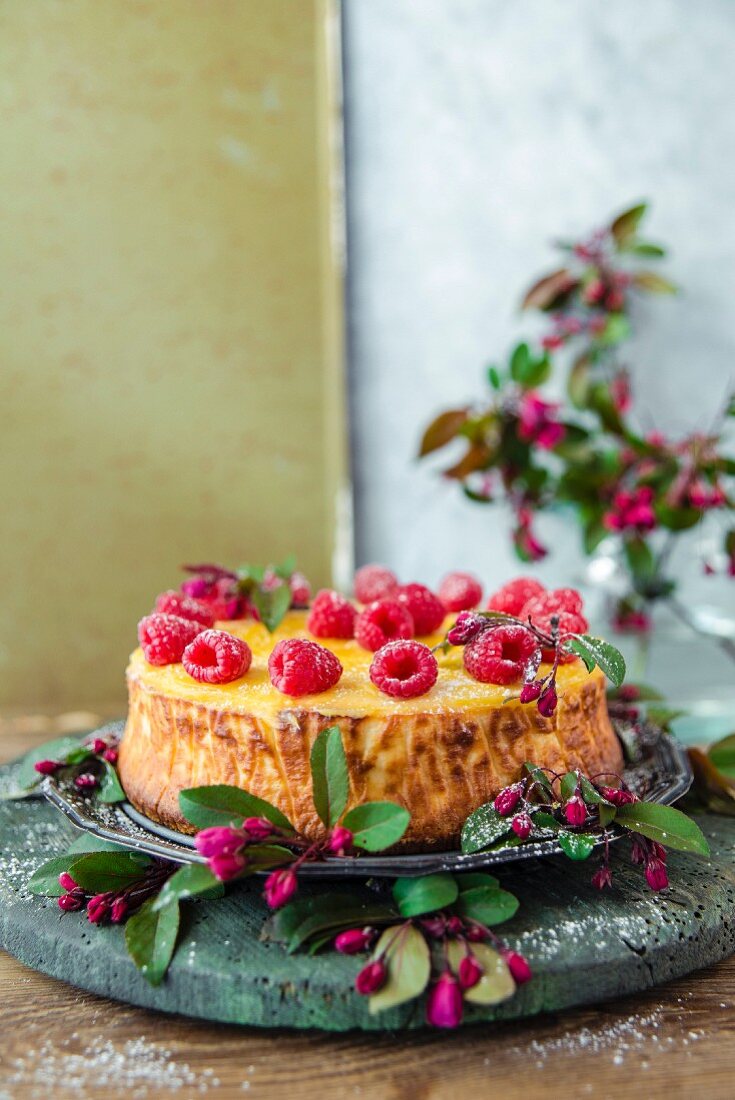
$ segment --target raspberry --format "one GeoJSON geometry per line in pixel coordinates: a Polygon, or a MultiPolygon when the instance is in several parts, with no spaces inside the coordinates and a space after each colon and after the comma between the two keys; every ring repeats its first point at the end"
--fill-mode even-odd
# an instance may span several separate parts
{"type": "Polygon", "coordinates": [[[201,624],[205,627],[211,627],[215,621],[213,612],[205,603],[173,590],[168,590],[157,597],[155,603],[155,612],[174,615],[201,624]]]}
{"type": "Polygon", "coordinates": [[[369,673],[371,681],[384,694],[399,698],[412,698],[427,693],[435,684],[438,674],[438,666],[435,658],[428,647],[416,641],[398,640],[387,643],[377,652],[370,666],[369,673]]]}
{"type": "Polygon", "coordinates": [[[248,645],[242,640],[224,631],[208,629],[200,633],[184,650],[182,661],[187,672],[194,679],[200,682],[214,684],[222,684],[231,682],[245,675],[251,664],[252,654],[248,645]]]}
{"type": "Polygon", "coordinates": [[[154,613],[143,618],[138,625],[138,638],[146,660],[151,664],[161,666],[180,662],[185,649],[203,629],[202,624],[170,614],[154,613]]]}
{"type": "Polygon", "coordinates": [[[354,583],[355,597],[360,603],[367,604],[392,595],[398,587],[398,579],[392,571],[384,566],[376,564],[367,564],[356,571],[354,583]]]}
{"type": "Polygon", "coordinates": [[[342,673],[342,665],[334,654],[323,646],[308,640],[297,638],[281,640],[273,650],[268,661],[268,668],[271,681],[274,687],[284,694],[296,697],[318,693],[329,690],[339,681],[342,673]]]}
{"type": "MultiPolygon", "coordinates": [[[[557,616],[559,633],[586,633],[589,623],[581,613],[582,599],[578,592],[572,589],[557,589],[530,600],[523,609],[522,614],[524,618],[530,617],[534,625],[544,633],[551,633],[552,627],[551,620],[553,616],[557,616]]],[[[554,648],[544,648],[542,652],[543,660],[550,663],[554,660],[554,648]]],[[[575,654],[563,651],[560,655],[560,663],[568,663],[576,659],[575,654]]]]}
{"type": "Polygon", "coordinates": [[[425,586],[417,583],[412,583],[398,587],[396,599],[407,608],[413,618],[415,634],[421,636],[433,633],[441,627],[445,616],[444,608],[438,597],[425,586]]]}
{"type": "Polygon", "coordinates": [[[216,621],[229,621],[241,617],[243,610],[243,602],[238,594],[236,582],[229,578],[223,577],[214,582],[208,595],[200,600],[209,608],[216,621]]]}
{"type": "Polygon", "coordinates": [[[355,623],[355,640],[365,649],[375,652],[391,640],[413,638],[414,624],[409,611],[395,599],[381,599],[371,603],[358,614],[355,623]]]}
{"type": "Polygon", "coordinates": [[[578,614],[582,613],[583,601],[579,592],[570,588],[562,588],[543,592],[529,598],[524,605],[521,612],[521,617],[527,619],[529,615],[534,616],[538,614],[550,614],[562,611],[578,614]]]}
{"type": "Polygon", "coordinates": [[[520,577],[505,584],[490,597],[486,606],[488,610],[493,610],[519,617],[524,607],[529,600],[545,593],[544,586],[534,579],[526,577],[520,577]]]}
{"type": "Polygon", "coordinates": [[[454,572],[447,575],[442,581],[439,588],[438,596],[447,612],[456,612],[474,609],[480,603],[482,596],[482,587],[475,577],[470,574],[461,572],[454,572]]]}
{"type": "Polygon", "coordinates": [[[354,635],[356,610],[350,601],[335,591],[326,588],[318,592],[312,604],[307,621],[307,628],[312,635],[322,638],[351,639],[354,635]]]}
{"type": "Polygon", "coordinates": [[[463,656],[465,669],[473,678],[481,682],[503,685],[522,679],[526,667],[536,654],[538,646],[530,631],[519,625],[507,624],[485,631],[465,647],[463,656]]]}

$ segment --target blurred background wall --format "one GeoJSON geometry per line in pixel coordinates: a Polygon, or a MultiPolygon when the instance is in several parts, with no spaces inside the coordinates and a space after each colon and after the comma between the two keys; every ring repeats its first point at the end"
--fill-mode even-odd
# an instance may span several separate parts
{"type": "Polygon", "coordinates": [[[336,164],[329,3],[316,0],[144,2],[140,0],[5,0],[0,7],[0,278],[0,517],[0,572],[6,581],[0,609],[0,703],[36,708],[93,705],[124,699],[123,671],[139,619],[157,592],[179,582],[177,567],[184,560],[258,561],[298,551],[301,566],[318,582],[329,582],[335,548],[337,499],[345,494],[339,267],[333,210],[336,164]]]}
{"type": "MultiPolygon", "coordinates": [[[[550,239],[581,234],[642,197],[654,202],[647,235],[673,246],[667,273],[684,288],[680,298],[646,302],[629,358],[648,427],[664,425],[671,434],[707,424],[735,375],[732,315],[735,295],[735,128],[733,124],[732,66],[735,55],[735,5],[729,0],[692,4],[685,0],[620,0],[604,5],[573,0],[347,0],[345,7],[345,73],[348,221],[350,249],[349,311],[358,559],[390,561],[402,575],[433,582],[448,568],[471,567],[491,583],[519,572],[502,512],[468,504],[456,489],[413,461],[423,425],[442,408],[460,406],[483,395],[486,363],[500,359],[520,333],[533,333],[533,321],[518,315],[519,298],[533,277],[555,267],[550,239]]],[[[580,565],[577,531],[551,517],[538,525],[544,541],[558,548],[538,571],[543,578],[570,580],[580,565]]]]}

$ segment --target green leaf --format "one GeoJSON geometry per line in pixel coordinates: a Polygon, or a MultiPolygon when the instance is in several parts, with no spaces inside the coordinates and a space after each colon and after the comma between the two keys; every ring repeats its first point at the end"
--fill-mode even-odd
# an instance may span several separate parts
{"type": "Polygon", "coordinates": [[[621,653],[612,645],[604,640],[587,635],[572,637],[567,643],[567,647],[581,657],[590,672],[597,664],[610,681],[617,687],[624,682],[626,670],[625,661],[621,653]]]}
{"type": "Polygon", "coordinates": [[[354,846],[367,851],[380,851],[397,843],[405,832],[410,821],[410,812],[394,803],[381,801],[364,803],[350,810],[343,819],[343,825],[353,833],[353,842],[354,846]]]}
{"type": "Polygon", "coordinates": [[[400,878],[395,880],[393,887],[393,895],[402,916],[412,917],[442,909],[450,905],[456,900],[459,890],[457,882],[450,873],[437,873],[415,878],[400,878]]]}
{"type": "Polygon", "coordinates": [[[296,570],[297,566],[297,559],[295,554],[291,553],[284,558],[283,561],[275,565],[273,570],[275,574],[284,580],[288,581],[296,570]]]}
{"type": "Polygon", "coordinates": [[[265,928],[264,938],[276,940],[286,944],[288,953],[292,953],[313,937],[330,933],[330,938],[343,928],[361,927],[395,921],[398,915],[394,907],[369,896],[362,900],[353,894],[341,894],[337,892],[320,892],[317,896],[305,897],[298,896],[271,916],[265,928]]]}
{"type": "Polygon", "coordinates": [[[572,860],[579,861],[587,859],[594,849],[597,838],[594,834],[573,833],[563,829],[558,833],[558,841],[560,846],[566,855],[572,860]]]}
{"type": "MultiPolygon", "coordinates": [[[[471,951],[484,971],[479,982],[470,989],[464,991],[463,996],[466,1001],[473,1004],[490,1005],[497,1004],[508,999],[514,994],[516,986],[506,963],[497,951],[483,943],[471,944],[471,951]]],[[[447,945],[448,960],[453,971],[457,974],[462,959],[466,953],[466,947],[458,940],[450,940],[447,945]]]]}
{"type": "Polygon", "coordinates": [[[525,388],[533,388],[543,384],[549,377],[551,373],[551,361],[547,353],[535,358],[531,353],[527,343],[520,343],[513,351],[510,361],[510,370],[511,378],[517,383],[525,388]]]}
{"type": "Polygon", "coordinates": [[[516,382],[521,383],[524,373],[527,369],[532,359],[529,347],[527,343],[524,342],[517,345],[512,351],[510,361],[510,370],[511,378],[516,382]]]}
{"type": "Polygon", "coordinates": [[[457,436],[467,420],[469,414],[467,408],[449,410],[436,417],[424,431],[419,450],[419,458],[444,447],[457,436]]]}
{"type": "Polygon", "coordinates": [[[656,272],[646,271],[641,271],[633,274],[633,281],[634,285],[641,289],[655,293],[674,294],[678,293],[678,287],[673,283],[656,272]]]}
{"type": "Polygon", "coordinates": [[[501,389],[502,381],[500,373],[495,365],[490,365],[487,369],[488,382],[493,389],[497,391],[501,389]]]}
{"type": "Polygon", "coordinates": [[[495,876],[482,872],[465,872],[458,876],[455,876],[458,883],[460,893],[476,887],[490,887],[495,888],[499,887],[499,881],[495,876]]]}
{"type": "Polygon", "coordinates": [[[221,897],[225,891],[223,885],[216,877],[206,864],[196,863],[183,865],[167,880],[153,901],[153,910],[158,911],[186,899],[199,895],[205,895],[209,898],[221,897]]]}
{"type": "Polygon", "coordinates": [[[344,811],[349,795],[349,774],[340,727],[335,725],[320,731],[311,749],[310,762],[314,805],[323,824],[328,828],[336,824],[344,811]]]}
{"type": "Polygon", "coordinates": [[[80,764],[94,758],[95,755],[90,748],[83,746],[79,746],[68,753],[64,759],[65,764],[70,765],[80,764]]]}
{"type": "Polygon", "coordinates": [[[666,255],[665,248],[651,242],[645,242],[641,241],[636,243],[631,246],[630,251],[635,254],[652,258],[662,258],[666,255]]]}
{"type": "Polygon", "coordinates": [[[48,759],[58,761],[64,761],[69,753],[80,747],[80,736],[65,736],[46,743],[33,749],[25,755],[19,765],[16,778],[19,787],[26,789],[36,785],[43,778],[35,769],[34,764],[40,761],[48,759]]]}
{"type": "Polygon", "coordinates": [[[607,828],[615,819],[617,811],[617,807],[604,801],[599,804],[598,811],[601,828],[607,828]]]}
{"type": "Polygon", "coordinates": [[[293,826],[282,812],[270,803],[237,787],[221,784],[187,789],[179,793],[179,805],[182,813],[187,820],[199,829],[216,826],[240,824],[244,818],[252,816],[263,817],[278,827],[293,832],[293,826]]]}
{"type": "Polygon", "coordinates": [[[510,919],[516,912],[519,906],[519,901],[514,895],[507,891],[497,888],[481,886],[464,891],[460,894],[455,906],[456,911],[463,917],[477,921],[487,926],[498,924],[510,919]]]}
{"type": "Polygon", "coordinates": [[[628,209],[616,217],[610,227],[610,232],[618,245],[624,244],[634,236],[647,210],[647,202],[642,202],[628,209]]]}
{"type": "Polygon", "coordinates": [[[588,355],[580,355],[575,361],[569,374],[567,385],[567,391],[574,407],[582,410],[588,406],[591,380],[592,361],[588,355]]]}
{"type": "Polygon", "coordinates": [[[700,828],[691,818],[673,807],[656,803],[636,802],[617,808],[616,822],[629,830],[637,832],[670,848],[700,854],[705,856],[709,855],[709,845],[700,828]]]}
{"type": "Polygon", "coordinates": [[[642,537],[624,540],[623,548],[627,562],[638,586],[643,581],[648,581],[655,574],[656,566],[654,555],[648,543],[642,537]]]}
{"type": "Polygon", "coordinates": [[[579,781],[583,800],[589,805],[598,805],[606,801],[586,776],[580,774],[579,781]]]}
{"type": "Polygon", "coordinates": [[[682,709],[671,708],[664,706],[655,706],[649,705],[646,709],[646,717],[653,723],[667,730],[669,729],[674,720],[685,715],[687,712],[682,709]]]}
{"type": "Polygon", "coordinates": [[[257,587],[252,590],[250,597],[258,612],[263,623],[269,632],[273,633],[285,616],[291,605],[291,592],[289,584],[285,582],[279,586],[269,589],[257,587]]]}
{"type": "Polygon", "coordinates": [[[462,852],[466,854],[476,852],[488,847],[511,832],[510,817],[502,817],[493,807],[492,803],[487,803],[469,815],[465,821],[462,829],[461,840],[462,852]]]}
{"type": "Polygon", "coordinates": [[[369,998],[369,1011],[371,1015],[406,1002],[419,996],[427,986],[430,975],[430,954],[428,946],[422,934],[410,924],[387,928],[379,939],[372,958],[383,957],[389,971],[385,985],[369,998]]]}
{"type": "Polygon", "coordinates": [[[120,783],[116,770],[112,764],[107,761],[102,761],[104,769],[96,795],[99,801],[108,804],[116,803],[125,800],[126,796],[124,791],[120,783]]]}
{"type": "Polygon", "coordinates": [[[576,790],[579,780],[576,772],[567,772],[562,778],[560,786],[561,799],[565,802],[573,796],[576,790]]]}
{"type": "Polygon", "coordinates": [[[36,869],[27,884],[27,888],[32,894],[50,897],[59,897],[67,892],[58,882],[59,875],[68,870],[73,857],[68,854],[54,857],[45,862],[36,869]]]}
{"type": "Polygon", "coordinates": [[[710,746],[707,754],[710,760],[718,770],[730,775],[735,775],[735,733],[729,735],[710,746]]]}
{"type": "Polygon", "coordinates": [[[672,531],[681,531],[690,529],[700,522],[703,513],[698,509],[686,507],[671,507],[664,504],[657,504],[654,509],[657,520],[664,527],[672,531]]]}
{"type": "Polygon", "coordinates": [[[154,986],[159,985],[166,973],[174,951],[179,927],[179,907],[177,901],[162,908],[155,908],[156,898],[147,900],[139,911],[126,922],[125,937],[127,949],[135,964],[149,983],[154,986]]]}
{"type": "Polygon", "coordinates": [[[537,766],[529,762],[525,762],[523,767],[534,783],[536,783],[545,793],[553,798],[554,794],[552,784],[546,772],[541,769],[537,766]]]}
{"type": "Polygon", "coordinates": [[[533,823],[535,828],[539,828],[556,833],[560,832],[561,825],[553,815],[545,811],[538,811],[533,814],[533,823]]]}
{"type": "Polygon", "coordinates": [[[151,864],[151,859],[141,853],[133,852],[112,852],[98,851],[82,855],[74,860],[68,868],[68,872],[74,880],[85,892],[93,894],[122,889],[143,878],[147,869],[151,864]]]}

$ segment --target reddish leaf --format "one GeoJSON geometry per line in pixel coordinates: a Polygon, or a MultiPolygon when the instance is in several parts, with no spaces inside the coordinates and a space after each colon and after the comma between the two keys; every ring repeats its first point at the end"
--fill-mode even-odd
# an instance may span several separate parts
{"type": "Polygon", "coordinates": [[[647,203],[641,203],[625,211],[615,218],[610,227],[610,232],[618,244],[622,244],[634,236],[640,223],[646,212],[647,208],[647,203]]]}
{"type": "Polygon", "coordinates": [[[562,268],[540,279],[527,292],[522,303],[522,308],[526,309],[533,308],[544,310],[553,306],[558,299],[570,291],[574,287],[579,283],[566,268],[562,268]]]}
{"type": "Polygon", "coordinates": [[[440,414],[429,425],[423,435],[419,452],[420,458],[446,445],[455,438],[468,419],[468,409],[449,410],[440,414]]]}
{"type": "Polygon", "coordinates": [[[491,450],[482,443],[472,445],[458,463],[444,471],[444,476],[451,479],[462,480],[470,474],[479,470],[487,468],[490,463],[492,456],[491,450]]]}
{"type": "Polygon", "coordinates": [[[636,273],[633,277],[633,282],[639,288],[655,293],[674,294],[678,292],[677,286],[657,273],[648,271],[643,271],[636,273]]]}

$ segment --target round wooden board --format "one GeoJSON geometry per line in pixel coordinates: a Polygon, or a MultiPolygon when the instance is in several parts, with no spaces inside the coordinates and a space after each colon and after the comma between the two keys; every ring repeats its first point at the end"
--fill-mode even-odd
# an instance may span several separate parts
{"type": "MultiPolygon", "coordinates": [[[[423,1006],[408,1005],[371,1017],[365,999],[353,992],[353,979],[362,961],[327,951],[313,957],[302,954],[287,956],[279,945],[259,941],[265,911],[257,882],[250,880],[217,902],[184,904],[179,946],[165,981],[157,988],[150,987],[128,958],[121,927],[90,925],[84,914],[62,914],[54,899],[36,898],[24,886],[33,870],[51,856],[61,854],[76,834],[55,809],[39,799],[0,802],[0,945],[26,965],[87,990],[133,1004],[210,1020],[266,1027],[387,1030],[423,1027],[423,1006]]],[[[698,819],[713,848],[710,861],[673,852],[669,858],[671,888],[661,896],[648,891],[639,869],[630,866],[625,841],[612,854],[615,887],[602,895],[590,885],[593,863],[572,863],[562,857],[532,861],[497,870],[504,886],[518,895],[522,905],[513,920],[499,929],[509,944],[529,958],[535,977],[509,1001],[494,1008],[469,1008],[465,1022],[518,1018],[637,992],[712,963],[735,951],[735,819],[709,815],[698,819]]],[[[0,769],[0,793],[12,787],[12,765],[0,769]]]]}

